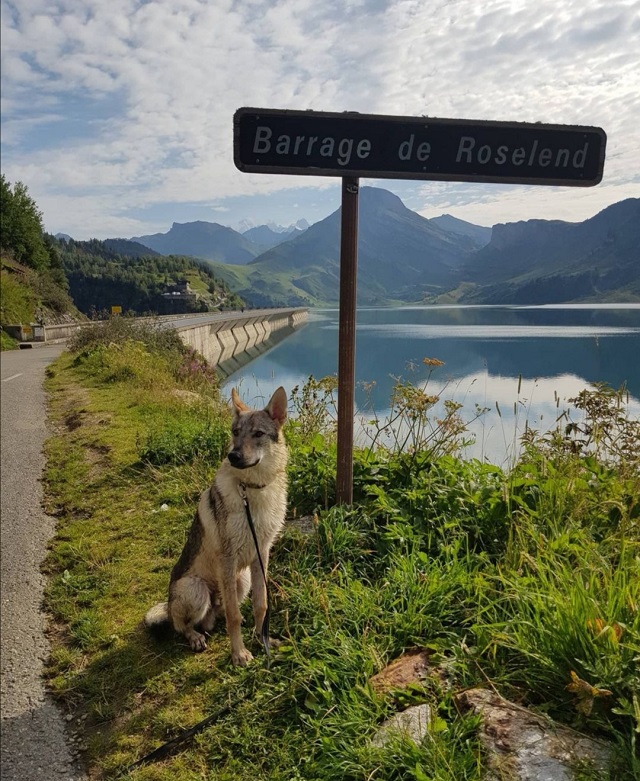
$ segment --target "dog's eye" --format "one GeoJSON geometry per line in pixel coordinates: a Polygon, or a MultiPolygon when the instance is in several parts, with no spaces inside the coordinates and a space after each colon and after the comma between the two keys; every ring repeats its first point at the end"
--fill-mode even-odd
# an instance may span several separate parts
{"type": "Polygon", "coordinates": [[[240,431],[240,429],[236,427],[232,429],[232,434],[234,437],[239,435],[240,431]]]}
{"type": "Polygon", "coordinates": [[[260,431],[256,431],[255,433],[254,431],[254,438],[260,438],[264,436],[264,432],[260,431]]]}

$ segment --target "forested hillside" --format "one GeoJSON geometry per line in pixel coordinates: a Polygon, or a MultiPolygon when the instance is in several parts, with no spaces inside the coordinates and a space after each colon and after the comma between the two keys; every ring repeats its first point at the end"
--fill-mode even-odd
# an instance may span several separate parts
{"type": "Polygon", "coordinates": [[[242,299],[230,292],[226,284],[214,276],[210,267],[191,258],[176,256],[161,256],[151,250],[141,254],[145,248],[138,244],[122,240],[102,242],[94,239],[84,242],[60,240],[59,244],[63,267],[68,278],[71,295],[80,310],[87,314],[109,310],[114,306],[120,306],[123,312],[130,311],[139,314],[149,312],[164,314],[179,311],[205,311],[218,308],[225,309],[243,307],[242,299]],[[193,296],[187,297],[177,295],[171,298],[171,290],[186,281],[193,296]],[[176,302],[185,304],[176,309],[176,302]]]}
{"type": "MultiPolygon", "coordinates": [[[[37,322],[55,322],[67,316],[80,316],[68,295],[68,285],[63,269],[57,241],[43,231],[42,216],[24,183],[17,182],[13,185],[0,174],[0,203],[1,207],[0,234],[1,281],[0,288],[0,325],[37,322]]],[[[2,330],[2,349],[16,345],[2,330]]]]}

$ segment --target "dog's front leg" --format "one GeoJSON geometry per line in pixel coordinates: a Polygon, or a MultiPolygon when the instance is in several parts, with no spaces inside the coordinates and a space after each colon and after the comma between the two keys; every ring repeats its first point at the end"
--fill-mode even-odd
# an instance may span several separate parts
{"type": "Polygon", "coordinates": [[[232,661],[234,665],[245,666],[252,660],[253,656],[244,645],[241,630],[242,616],[239,608],[236,582],[237,570],[235,559],[231,557],[225,557],[222,566],[221,590],[227,628],[231,644],[232,661]]]}
{"type": "MultiPolygon", "coordinates": [[[[254,620],[254,632],[258,640],[262,640],[262,628],[267,609],[268,600],[266,578],[268,574],[269,550],[260,551],[265,570],[264,577],[258,560],[256,559],[252,564],[250,569],[251,573],[251,582],[254,620]]],[[[278,648],[282,642],[269,636],[268,640],[270,649],[278,648]]]]}
{"type": "Polygon", "coordinates": [[[268,575],[269,549],[260,551],[264,568],[264,576],[257,557],[252,563],[250,568],[251,574],[251,582],[254,622],[254,631],[257,637],[260,638],[264,619],[267,608],[267,586],[265,580],[268,575]]]}

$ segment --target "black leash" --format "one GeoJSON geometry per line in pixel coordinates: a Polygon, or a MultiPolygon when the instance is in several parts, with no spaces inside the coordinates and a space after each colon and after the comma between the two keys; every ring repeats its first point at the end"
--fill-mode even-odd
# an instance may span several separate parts
{"type": "MultiPolygon", "coordinates": [[[[258,560],[265,584],[267,603],[265,614],[261,629],[261,640],[265,650],[267,662],[267,669],[270,669],[269,627],[270,619],[270,604],[268,584],[266,572],[261,556],[256,532],[250,509],[246,490],[248,486],[246,483],[239,483],[239,492],[244,505],[246,517],[253,539],[256,550],[258,560]]],[[[262,488],[266,486],[253,486],[249,483],[249,487],[262,488]]]]}

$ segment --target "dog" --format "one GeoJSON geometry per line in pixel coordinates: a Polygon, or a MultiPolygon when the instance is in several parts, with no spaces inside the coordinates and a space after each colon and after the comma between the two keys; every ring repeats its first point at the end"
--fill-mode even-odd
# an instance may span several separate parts
{"type": "Polygon", "coordinates": [[[254,658],[243,642],[241,630],[242,617],[239,607],[251,590],[256,634],[260,632],[267,608],[266,576],[270,550],[284,523],[287,499],[286,469],[288,453],[282,430],[287,414],[287,397],[284,389],[279,386],[263,410],[251,409],[241,401],[236,390],[232,389],[233,416],[229,452],[219,468],[210,487],[203,491],[182,554],[171,571],[168,601],[157,604],[146,613],[144,624],[153,631],[169,625],[186,637],[192,650],[198,652],[206,649],[205,632],[211,632],[217,619],[224,615],[231,644],[232,664],[245,666],[254,658]],[[245,509],[244,496],[248,503],[265,572],[263,576],[245,509]]]}

